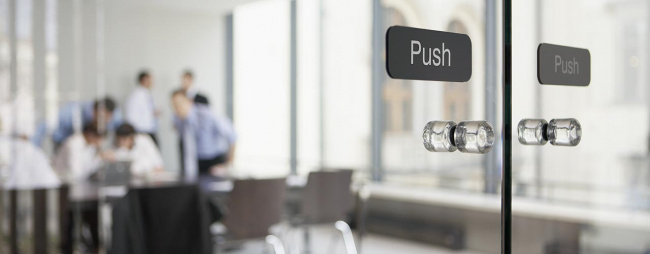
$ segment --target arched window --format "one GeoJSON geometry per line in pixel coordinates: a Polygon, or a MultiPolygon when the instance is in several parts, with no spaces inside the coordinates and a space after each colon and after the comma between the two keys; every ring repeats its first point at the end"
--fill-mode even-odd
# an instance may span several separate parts
{"type": "MultiPolygon", "coordinates": [[[[386,79],[383,86],[382,95],[384,110],[384,132],[395,133],[409,132],[412,128],[412,89],[411,82],[407,80],[391,79],[386,79]]],[[[387,30],[389,26],[400,25],[407,25],[404,15],[397,9],[390,7],[386,7],[384,10],[384,27],[383,31],[387,30]]]]}
{"type": "MultiPolygon", "coordinates": [[[[445,83],[444,88],[443,106],[445,119],[457,121],[468,120],[471,113],[471,97],[470,80],[467,84],[449,83],[445,83]]],[[[468,34],[467,28],[459,20],[454,20],[449,23],[447,31],[457,33],[468,34]]]]}

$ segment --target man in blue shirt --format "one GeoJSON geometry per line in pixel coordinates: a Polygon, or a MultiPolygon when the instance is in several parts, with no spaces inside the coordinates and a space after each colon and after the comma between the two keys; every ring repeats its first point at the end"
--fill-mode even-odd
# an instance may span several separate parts
{"type": "MultiPolygon", "coordinates": [[[[114,100],[110,97],[106,97],[95,101],[79,102],[72,102],[67,104],[59,110],[58,118],[58,122],[52,134],[52,139],[56,149],[69,137],[75,133],[75,121],[80,121],[78,124],[78,129],[92,122],[98,123],[100,118],[105,125],[107,130],[111,131],[116,129],[122,123],[122,118],[114,100]],[[80,113],[79,118],[76,116],[80,113]]],[[[47,134],[47,128],[45,123],[41,123],[38,127],[32,141],[36,146],[41,146],[44,139],[47,134]]]]}
{"type": "Polygon", "coordinates": [[[194,103],[193,100],[187,97],[184,91],[180,90],[174,92],[172,96],[172,101],[174,109],[176,115],[175,122],[176,129],[183,138],[184,170],[184,177],[190,179],[210,175],[212,167],[227,165],[232,161],[235,146],[236,136],[232,123],[229,119],[215,115],[209,107],[203,104],[194,103]]]}

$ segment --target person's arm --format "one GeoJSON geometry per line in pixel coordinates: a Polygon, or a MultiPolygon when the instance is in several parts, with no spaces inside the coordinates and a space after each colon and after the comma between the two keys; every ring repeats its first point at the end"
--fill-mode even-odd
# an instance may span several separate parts
{"type": "Polygon", "coordinates": [[[58,120],[56,127],[52,133],[52,138],[55,144],[63,144],[66,140],[68,138],[74,133],[74,128],[73,124],[75,111],[79,108],[71,104],[61,109],[59,113],[58,120]]]}
{"type": "Polygon", "coordinates": [[[86,160],[83,165],[83,172],[80,176],[80,180],[83,181],[87,180],[91,175],[101,168],[105,161],[115,161],[112,151],[102,151],[104,152],[99,152],[93,155],[83,158],[86,160]]]}
{"type": "Polygon", "coordinates": [[[64,144],[57,152],[52,162],[52,165],[55,171],[55,172],[59,177],[59,178],[67,181],[69,179],[66,171],[71,169],[68,168],[69,164],[68,146],[64,144]]]}
{"type": "Polygon", "coordinates": [[[235,149],[236,145],[235,143],[232,143],[229,148],[227,161],[226,164],[231,165],[234,160],[235,149]]]}
{"type": "Polygon", "coordinates": [[[36,146],[41,147],[43,141],[47,135],[47,124],[43,121],[39,123],[34,134],[31,139],[32,144],[34,144],[36,146]]]}
{"type": "Polygon", "coordinates": [[[229,148],[227,153],[228,157],[227,160],[227,164],[231,164],[234,159],[234,155],[235,151],[237,136],[235,132],[234,127],[230,119],[223,117],[215,117],[215,124],[217,128],[217,132],[221,134],[223,138],[226,138],[229,145],[229,148]]]}
{"type": "Polygon", "coordinates": [[[149,135],[139,135],[137,140],[136,138],[137,146],[141,149],[142,155],[143,167],[147,167],[145,168],[144,173],[152,171],[160,171],[164,169],[163,160],[159,150],[149,135]]]}
{"type": "Polygon", "coordinates": [[[174,129],[180,133],[182,136],[182,119],[178,117],[178,116],[174,114],[172,118],[172,121],[174,129]]]}

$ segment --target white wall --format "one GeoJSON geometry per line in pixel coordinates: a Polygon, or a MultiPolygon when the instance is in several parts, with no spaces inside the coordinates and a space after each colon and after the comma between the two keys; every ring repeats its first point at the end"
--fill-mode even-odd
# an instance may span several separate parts
{"type": "MultiPolygon", "coordinates": [[[[165,164],[169,170],[178,170],[178,138],[171,124],[172,111],[169,101],[171,92],[179,87],[182,71],[188,68],[194,70],[196,83],[202,92],[209,97],[212,106],[217,112],[225,113],[225,78],[224,74],[225,20],[223,13],[209,12],[183,11],[145,7],[131,4],[125,0],[105,1],[105,31],[104,36],[106,91],[118,101],[121,106],[136,83],[136,75],[140,70],[145,69],[151,72],[155,81],[153,91],[154,97],[162,112],[159,122],[159,137],[165,164]]],[[[83,24],[82,28],[83,48],[83,86],[81,96],[84,101],[94,99],[97,90],[95,86],[96,80],[95,56],[96,44],[96,7],[93,2],[83,1],[83,24]]],[[[61,66],[60,71],[61,91],[72,91],[74,70],[72,62],[74,52],[73,39],[73,10],[71,0],[62,0],[59,9],[59,38],[61,66]]]]}

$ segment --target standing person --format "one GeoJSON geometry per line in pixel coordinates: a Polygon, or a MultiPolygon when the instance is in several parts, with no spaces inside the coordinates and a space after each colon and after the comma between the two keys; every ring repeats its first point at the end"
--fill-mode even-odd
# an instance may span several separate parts
{"type": "MultiPolygon", "coordinates": [[[[185,70],[181,78],[181,91],[183,91],[187,97],[195,103],[205,105],[209,105],[209,101],[207,97],[198,92],[198,88],[194,84],[194,73],[190,70],[185,70]]],[[[185,165],[184,158],[185,158],[183,146],[183,137],[181,134],[179,137],[179,150],[181,161],[181,169],[184,169],[185,165]]],[[[174,120],[176,123],[176,115],[174,120]]]]}
{"type": "Polygon", "coordinates": [[[177,118],[175,122],[176,128],[183,138],[184,170],[183,175],[188,179],[198,178],[201,183],[206,179],[211,179],[212,171],[218,167],[225,166],[232,162],[234,153],[236,137],[234,129],[230,120],[226,118],[215,115],[208,106],[195,103],[186,96],[184,91],[180,90],[173,93],[172,98],[173,107],[177,118]]]}
{"type": "MultiPolygon", "coordinates": [[[[54,143],[55,150],[59,148],[68,137],[72,136],[75,132],[75,126],[79,126],[77,130],[81,130],[82,127],[92,123],[100,124],[97,128],[104,130],[113,131],[121,124],[122,120],[121,114],[115,102],[111,97],[107,97],[93,101],[70,102],[60,109],[59,111],[57,124],[52,134],[52,139],[54,143]]],[[[35,135],[32,137],[32,141],[36,146],[41,146],[44,139],[47,133],[47,128],[45,123],[41,123],[37,128],[35,135]]]]}
{"type": "Polygon", "coordinates": [[[187,70],[183,73],[182,78],[181,89],[185,92],[186,96],[196,103],[199,104],[209,105],[209,101],[207,97],[200,93],[199,93],[198,89],[194,84],[194,75],[192,71],[191,70],[187,70]]]}
{"type": "Polygon", "coordinates": [[[153,81],[151,76],[148,72],[144,71],[138,75],[138,84],[129,97],[126,104],[126,120],[134,127],[137,132],[149,135],[156,145],[159,145],[156,133],[157,133],[157,119],[159,112],[155,104],[151,90],[153,86],[153,81]]]}

